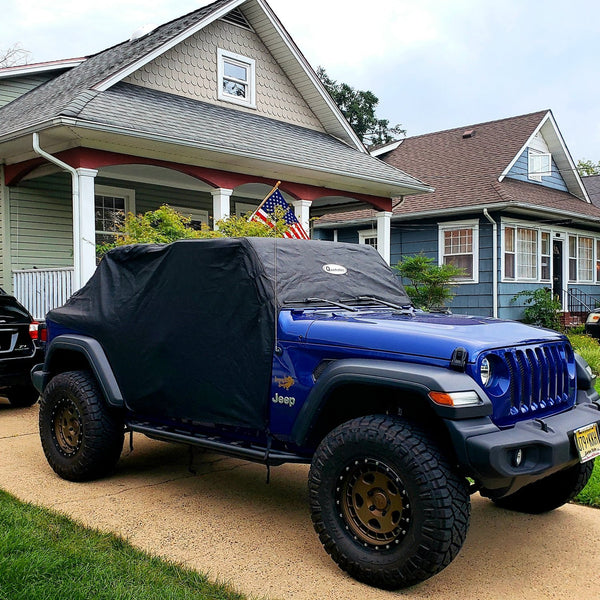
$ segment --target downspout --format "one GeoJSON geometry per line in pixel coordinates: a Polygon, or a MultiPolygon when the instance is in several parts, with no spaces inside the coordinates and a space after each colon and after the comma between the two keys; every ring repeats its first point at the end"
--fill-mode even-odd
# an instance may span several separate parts
{"type": "Polygon", "coordinates": [[[492,244],[493,252],[493,317],[498,318],[498,257],[497,222],[489,215],[488,210],[484,208],[483,213],[487,220],[492,224],[493,238],[493,246],[492,244]]]}
{"type": "Polygon", "coordinates": [[[81,288],[81,266],[79,242],[80,232],[79,203],[79,178],[76,169],[46,152],[42,150],[39,144],[39,133],[33,132],[33,150],[40,156],[64,170],[70,173],[72,178],[72,202],[73,224],[73,248],[74,270],[74,279],[73,284],[75,290],[81,288]]]}

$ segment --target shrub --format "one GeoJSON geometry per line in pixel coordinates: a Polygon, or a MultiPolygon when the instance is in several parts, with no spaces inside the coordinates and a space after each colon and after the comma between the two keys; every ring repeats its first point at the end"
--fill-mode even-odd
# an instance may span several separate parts
{"type": "Polygon", "coordinates": [[[515,295],[510,301],[514,303],[520,298],[525,298],[524,319],[526,323],[545,327],[551,329],[559,330],[561,328],[559,314],[562,308],[560,301],[552,292],[549,288],[540,288],[533,290],[524,290],[515,295]]]}
{"type": "Polygon", "coordinates": [[[231,216],[217,222],[217,230],[210,229],[206,224],[199,229],[195,229],[191,224],[191,218],[187,217],[165,204],[156,210],[137,215],[129,213],[122,224],[118,229],[115,241],[111,243],[97,246],[97,255],[102,256],[111,249],[117,246],[139,243],[152,243],[165,244],[181,239],[191,239],[225,237],[282,237],[288,228],[284,219],[284,210],[276,209],[274,226],[272,227],[262,222],[248,221],[248,216],[231,216]]]}
{"type": "Polygon", "coordinates": [[[406,287],[407,293],[415,306],[424,310],[430,310],[435,307],[442,307],[455,296],[451,288],[454,279],[464,275],[464,270],[451,264],[436,265],[433,259],[420,254],[412,257],[405,257],[393,267],[399,274],[411,282],[406,287]]]}

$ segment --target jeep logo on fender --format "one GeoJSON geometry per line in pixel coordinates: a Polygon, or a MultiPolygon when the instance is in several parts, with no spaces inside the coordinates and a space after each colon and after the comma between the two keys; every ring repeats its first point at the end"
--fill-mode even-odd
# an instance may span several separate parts
{"type": "Polygon", "coordinates": [[[273,398],[272,397],[272,402],[278,404],[284,404],[290,407],[294,406],[296,401],[295,397],[284,396],[280,396],[277,392],[273,398]]]}
{"type": "Polygon", "coordinates": [[[347,273],[347,271],[346,267],[340,265],[334,264],[327,264],[322,267],[322,269],[327,273],[337,275],[342,275],[347,273]]]}

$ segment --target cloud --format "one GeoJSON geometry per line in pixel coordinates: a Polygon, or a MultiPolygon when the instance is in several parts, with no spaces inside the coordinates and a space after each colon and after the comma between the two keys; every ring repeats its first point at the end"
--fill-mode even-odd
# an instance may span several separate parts
{"type": "MultiPolygon", "coordinates": [[[[314,68],[322,64],[333,78],[358,88],[372,90],[380,99],[379,116],[404,125],[410,135],[552,108],[574,157],[585,156],[594,160],[600,159],[600,82],[596,76],[600,42],[600,3],[595,0],[504,0],[500,3],[477,0],[375,0],[369,3],[356,0],[267,0],[314,68]]],[[[92,3],[79,0],[23,0],[3,3],[0,24],[0,50],[18,42],[32,53],[31,62],[87,55],[124,41],[142,24],[167,22],[210,2],[206,0],[112,0],[92,3]]]]}

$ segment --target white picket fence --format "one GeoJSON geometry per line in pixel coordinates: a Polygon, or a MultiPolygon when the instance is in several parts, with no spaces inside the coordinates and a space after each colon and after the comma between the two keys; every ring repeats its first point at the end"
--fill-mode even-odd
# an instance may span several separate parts
{"type": "Polygon", "coordinates": [[[48,311],[64,304],[73,292],[73,268],[53,268],[51,269],[30,269],[13,271],[13,292],[15,296],[29,311],[36,320],[44,319],[48,311]]]}

